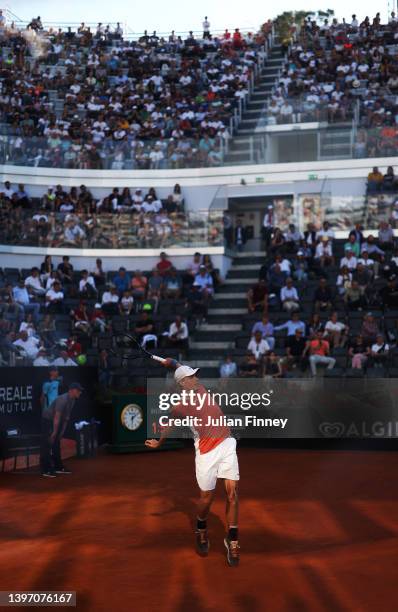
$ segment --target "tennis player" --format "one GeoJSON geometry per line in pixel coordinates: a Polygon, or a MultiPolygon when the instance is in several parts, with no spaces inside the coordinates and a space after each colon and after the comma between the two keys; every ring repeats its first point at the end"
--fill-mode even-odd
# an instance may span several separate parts
{"type": "MultiPolygon", "coordinates": [[[[181,365],[177,363],[174,378],[180,388],[187,391],[194,391],[196,395],[204,395],[206,399],[199,413],[195,399],[189,405],[182,403],[172,409],[169,416],[176,417],[182,417],[189,416],[196,417],[200,414],[202,425],[192,428],[194,437],[196,477],[200,491],[200,498],[198,504],[198,509],[196,533],[196,545],[198,553],[202,556],[207,556],[209,549],[209,542],[207,526],[207,519],[214,497],[217,479],[224,479],[226,495],[226,513],[227,533],[224,539],[224,544],[226,548],[227,561],[230,566],[237,566],[239,562],[238,523],[238,507],[237,484],[239,477],[239,470],[236,449],[236,439],[232,437],[229,427],[222,425],[206,425],[209,419],[214,420],[224,416],[219,406],[212,401],[204,386],[200,382],[197,374],[198,370],[185,365],[181,365]]],[[[167,437],[172,427],[167,427],[162,429],[160,440],[150,439],[145,442],[146,446],[153,449],[159,448],[167,437]]]]}

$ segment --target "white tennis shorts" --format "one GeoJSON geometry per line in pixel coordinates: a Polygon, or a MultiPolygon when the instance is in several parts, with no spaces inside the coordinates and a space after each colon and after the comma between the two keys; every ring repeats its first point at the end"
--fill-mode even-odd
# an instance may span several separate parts
{"type": "Polygon", "coordinates": [[[200,454],[198,448],[196,451],[195,461],[196,477],[199,487],[203,491],[207,491],[214,490],[216,486],[217,478],[224,478],[237,481],[239,478],[239,469],[236,448],[236,438],[229,437],[224,440],[212,450],[204,454],[200,454]]]}

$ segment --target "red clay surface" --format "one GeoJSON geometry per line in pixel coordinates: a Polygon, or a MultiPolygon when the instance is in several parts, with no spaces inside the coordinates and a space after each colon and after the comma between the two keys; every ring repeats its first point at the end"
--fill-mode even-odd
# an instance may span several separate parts
{"type": "Polygon", "coordinates": [[[77,590],[78,610],[98,612],[189,612],[219,610],[223,612],[254,611],[318,612],[323,610],[390,611],[397,609],[398,562],[398,454],[391,452],[240,450],[241,543],[242,559],[239,569],[226,566],[223,544],[224,526],[224,504],[222,482],[218,486],[218,496],[209,519],[211,546],[209,558],[198,558],[194,552],[193,524],[196,494],[193,466],[193,452],[188,450],[118,456],[103,455],[91,460],[68,460],[73,474],[48,481],[32,474],[0,474],[0,590],[77,590]]]}

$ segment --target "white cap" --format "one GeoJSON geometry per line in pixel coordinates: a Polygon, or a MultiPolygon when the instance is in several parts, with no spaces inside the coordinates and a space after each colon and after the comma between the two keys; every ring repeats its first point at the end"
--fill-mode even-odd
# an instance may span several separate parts
{"type": "Polygon", "coordinates": [[[101,309],[101,305],[100,303],[96,303],[94,307],[96,309],[101,309]]]}
{"type": "Polygon", "coordinates": [[[189,366],[184,365],[177,368],[174,374],[174,378],[177,383],[178,383],[184,378],[188,376],[192,376],[198,372],[199,368],[194,369],[189,366]]]}

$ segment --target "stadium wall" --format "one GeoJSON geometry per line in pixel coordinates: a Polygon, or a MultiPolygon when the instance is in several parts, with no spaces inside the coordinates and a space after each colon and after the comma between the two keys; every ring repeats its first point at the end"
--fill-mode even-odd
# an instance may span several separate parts
{"type": "Polygon", "coordinates": [[[397,157],[351,160],[335,160],[331,161],[220,167],[216,168],[194,168],[174,170],[144,170],[140,171],[118,170],[77,170],[7,166],[1,166],[0,181],[9,180],[12,184],[24,183],[32,196],[42,195],[49,186],[60,184],[65,187],[78,186],[83,183],[92,190],[93,194],[99,197],[108,193],[115,186],[120,188],[127,187],[131,189],[155,187],[161,197],[166,197],[176,182],[183,188],[188,210],[205,210],[211,206],[221,188],[227,188],[226,197],[273,195],[289,193],[294,194],[327,192],[336,197],[346,195],[359,197],[365,194],[366,178],[372,166],[378,166],[383,170],[390,165],[394,166],[397,162],[397,157]]]}

